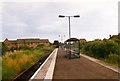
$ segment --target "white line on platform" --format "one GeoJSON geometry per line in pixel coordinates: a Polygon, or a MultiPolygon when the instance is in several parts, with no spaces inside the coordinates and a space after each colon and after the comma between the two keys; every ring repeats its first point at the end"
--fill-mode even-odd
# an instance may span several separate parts
{"type": "Polygon", "coordinates": [[[57,53],[58,49],[57,48],[54,54],[54,56],[51,63],[46,75],[44,79],[44,81],[52,81],[54,70],[56,61],[57,53]]]}
{"type": "Polygon", "coordinates": [[[41,69],[43,66],[48,60],[55,51],[57,49],[55,49],[44,62],[40,67],[29,80],[30,81],[32,81],[37,74],[41,69]]]}
{"type": "Polygon", "coordinates": [[[104,64],[100,63],[98,59],[93,58],[83,54],[79,54],[82,56],[94,62],[107,68],[115,72],[120,73],[119,70],[117,70],[111,67],[104,64]]]}

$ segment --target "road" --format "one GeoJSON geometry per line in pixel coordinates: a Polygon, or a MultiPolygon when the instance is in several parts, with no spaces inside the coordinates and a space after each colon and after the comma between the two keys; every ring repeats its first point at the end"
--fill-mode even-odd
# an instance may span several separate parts
{"type": "Polygon", "coordinates": [[[92,61],[89,60],[81,56],[80,58],[74,59],[67,59],[64,57],[65,53],[65,51],[61,49],[59,49],[58,52],[56,63],[53,77],[53,81],[75,81],[73,80],[78,81],[120,81],[116,79],[120,78],[119,77],[119,74],[118,73],[111,70],[92,61]]]}

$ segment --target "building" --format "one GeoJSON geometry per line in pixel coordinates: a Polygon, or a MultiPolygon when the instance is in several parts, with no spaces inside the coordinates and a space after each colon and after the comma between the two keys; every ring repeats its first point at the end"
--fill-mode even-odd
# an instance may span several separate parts
{"type": "Polygon", "coordinates": [[[46,46],[50,45],[50,43],[48,39],[38,39],[40,38],[34,39],[22,39],[12,40],[8,40],[7,37],[4,41],[4,42],[8,47],[9,49],[14,48],[18,48],[22,46],[29,46],[27,47],[35,48],[37,45],[42,44],[46,45],[46,46]]]}

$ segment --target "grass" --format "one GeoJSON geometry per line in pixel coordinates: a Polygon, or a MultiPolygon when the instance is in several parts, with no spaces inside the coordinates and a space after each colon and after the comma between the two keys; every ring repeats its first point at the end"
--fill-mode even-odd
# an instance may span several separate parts
{"type": "Polygon", "coordinates": [[[0,57],[0,81],[2,80],[2,57],[0,57]]]}
{"type": "Polygon", "coordinates": [[[119,64],[119,58],[120,60],[119,55],[115,54],[109,54],[108,58],[105,58],[104,61],[111,64],[116,67],[120,67],[119,64]]]}
{"type": "Polygon", "coordinates": [[[50,47],[49,48],[38,50],[27,50],[15,52],[11,54],[7,55],[2,58],[3,65],[1,66],[3,66],[2,73],[2,77],[3,81],[5,81],[9,79],[9,80],[12,79],[22,71],[31,66],[42,57],[46,55],[46,54],[50,54],[51,53],[53,49],[50,47]]]}
{"type": "Polygon", "coordinates": [[[120,68],[119,61],[120,59],[118,54],[109,54],[108,57],[104,58],[98,58],[97,56],[93,56],[93,55],[86,52],[82,50],[81,53],[92,57],[100,60],[110,64],[111,65],[115,67],[120,68]]]}

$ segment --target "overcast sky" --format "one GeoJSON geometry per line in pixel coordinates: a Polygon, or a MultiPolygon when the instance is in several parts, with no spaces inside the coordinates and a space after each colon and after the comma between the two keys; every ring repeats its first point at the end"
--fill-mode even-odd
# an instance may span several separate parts
{"type": "Polygon", "coordinates": [[[79,38],[84,38],[88,40],[101,39],[105,38],[109,38],[109,35],[117,34],[118,32],[118,1],[120,0],[80,0],[76,2],[66,2],[68,1],[62,2],[57,1],[55,2],[48,1],[44,2],[34,2],[34,0],[30,0],[33,2],[2,2],[0,6],[1,6],[1,12],[2,30],[0,30],[2,34],[2,38],[0,39],[4,40],[6,38],[10,39],[27,38],[41,38],[39,39],[47,38],[52,42],[55,40],[60,40],[60,37],[57,35],[61,35],[61,37],[63,37],[64,40],[68,38],[68,18],[60,18],[57,16],[62,15],[72,15],[70,16],[76,15],[80,15],[80,18],[71,18],[71,28],[72,36],[70,37],[75,37],[81,39],[79,38]],[[65,36],[64,38],[63,36],[64,34],[65,36]]]}

